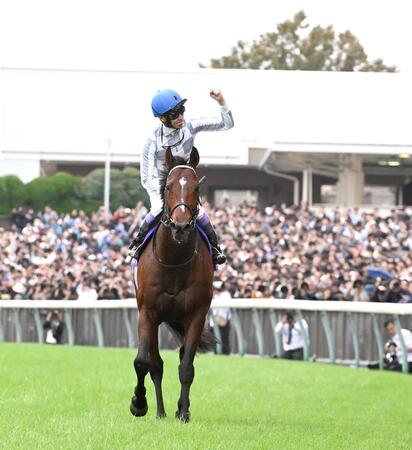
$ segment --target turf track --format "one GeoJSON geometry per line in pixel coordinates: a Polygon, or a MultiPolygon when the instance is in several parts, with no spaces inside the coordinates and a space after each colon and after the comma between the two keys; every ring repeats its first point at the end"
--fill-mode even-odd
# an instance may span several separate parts
{"type": "Polygon", "coordinates": [[[165,364],[164,393],[168,418],[163,421],[156,420],[153,387],[148,376],[149,413],[145,418],[134,418],[129,412],[129,404],[135,382],[133,366],[134,351],[123,349],[72,348],[35,345],[0,344],[0,448],[43,449],[232,449],[296,448],[412,449],[412,376],[277,360],[203,355],[195,359],[196,376],[191,395],[192,421],[185,426],[173,419],[179,390],[177,375],[178,356],[173,352],[163,352],[165,364]]]}

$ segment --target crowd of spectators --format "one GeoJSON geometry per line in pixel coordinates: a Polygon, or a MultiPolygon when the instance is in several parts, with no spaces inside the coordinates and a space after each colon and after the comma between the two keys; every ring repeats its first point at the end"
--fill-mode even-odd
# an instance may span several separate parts
{"type": "MultiPolygon", "coordinates": [[[[233,297],[260,298],[265,297],[328,300],[399,302],[412,302],[412,214],[402,208],[389,211],[331,208],[327,209],[280,205],[267,207],[263,210],[246,204],[235,206],[226,201],[221,207],[213,209],[205,200],[204,205],[209,213],[220,237],[221,244],[228,257],[228,263],[219,267],[215,274],[216,280],[224,283],[233,297]]],[[[120,207],[113,213],[106,213],[102,208],[88,216],[83,212],[74,210],[69,214],[58,214],[47,206],[40,214],[18,208],[12,214],[13,229],[0,229],[0,299],[116,299],[134,297],[134,292],[130,264],[125,262],[129,242],[147,211],[144,205],[140,203],[133,209],[120,207]]]]}
{"type": "Polygon", "coordinates": [[[389,211],[362,211],[357,208],[319,208],[311,209],[304,206],[271,206],[262,210],[245,204],[235,207],[227,203],[212,213],[230,262],[219,271],[220,280],[230,286],[231,296],[252,298],[269,297],[294,299],[405,302],[412,302],[412,213],[402,208],[389,211]]]}

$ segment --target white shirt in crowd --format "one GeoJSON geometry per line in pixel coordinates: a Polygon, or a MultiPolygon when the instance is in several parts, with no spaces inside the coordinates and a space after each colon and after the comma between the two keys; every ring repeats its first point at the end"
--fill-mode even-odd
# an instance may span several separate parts
{"type": "MultiPolygon", "coordinates": [[[[406,329],[401,329],[401,333],[403,337],[404,343],[406,348],[409,349],[408,354],[408,362],[412,362],[412,332],[406,329]]],[[[396,334],[392,339],[392,341],[396,344],[397,348],[397,357],[400,363],[402,360],[402,356],[400,340],[399,334],[396,334]]]]}
{"type": "MultiPolygon", "coordinates": [[[[279,322],[275,329],[276,333],[282,333],[282,338],[283,348],[285,352],[288,351],[298,349],[304,347],[304,339],[299,321],[296,321],[291,329],[291,336],[290,343],[288,343],[289,337],[289,331],[290,327],[288,323],[279,322]]],[[[304,332],[309,340],[308,329],[308,323],[303,319],[301,321],[303,326],[304,332]]]]}
{"type": "Polygon", "coordinates": [[[78,295],[78,300],[87,300],[92,301],[97,300],[98,296],[97,291],[93,288],[88,287],[90,286],[78,284],[80,285],[76,288],[76,291],[78,295]]]}
{"type": "MultiPolygon", "coordinates": [[[[217,320],[218,324],[218,325],[222,325],[224,323],[228,324],[226,323],[231,319],[231,315],[230,308],[214,308],[213,312],[216,320],[217,320]]],[[[225,291],[220,292],[215,295],[214,294],[214,299],[221,300],[230,300],[232,299],[231,295],[228,291],[224,290],[225,291]]],[[[210,326],[214,327],[214,322],[211,316],[209,316],[209,320],[210,326]]]]}

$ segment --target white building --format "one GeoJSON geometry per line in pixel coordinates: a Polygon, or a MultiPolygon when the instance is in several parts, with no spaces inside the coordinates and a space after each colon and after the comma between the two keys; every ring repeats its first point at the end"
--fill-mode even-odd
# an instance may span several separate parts
{"type": "Polygon", "coordinates": [[[409,81],[404,74],[233,70],[199,70],[195,72],[135,72],[20,69],[2,68],[0,72],[0,175],[17,174],[25,182],[45,172],[67,170],[81,173],[103,163],[109,154],[113,164],[138,164],[143,144],[157,121],[151,116],[150,99],[158,88],[174,88],[187,98],[187,117],[216,116],[219,107],[208,96],[209,88],[221,88],[234,114],[235,128],[223,133],[199,134],[196,141],[204,171],[208,174],[207,192],[217,200],[225,195],[258,196],[262,202],[302,200],[318,202],[330,199],[342,204],[380,202],[412,204],[412,128],[410,124],[410,108],[412,97],[409,81]]]}

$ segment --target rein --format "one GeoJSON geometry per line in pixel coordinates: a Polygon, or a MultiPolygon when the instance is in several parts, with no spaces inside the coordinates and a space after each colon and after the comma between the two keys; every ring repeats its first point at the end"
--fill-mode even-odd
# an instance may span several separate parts
{"type": "MultiPolygon", "coordinates": [[[[193,209],[184,202],[179,203],[170,208],[167,205],[166,199],[167,183],[166,183],[164,197],[164,212],[161,221],[162,225],[168,230],[176,225],[172,219],[173,212],[179,207],[184,207],[190,212],[191,218],[188,224],[191,231],[195,230],[196,222],[199,212],[199,206],[201,203],[199,194],[198,194],[195,208],[193,209]]],[[[168,264],[163,262],[159,257],[157,253],[156,234],[153,239],[152,248],[153,256],[159,265],[165,268],[180,268],[189,265],[196,257],[198,253],[198,235],[196,232],[195,237],[195,248],[191,256],[184,262],[177,264],[168,264]]],[[[168,175],[169,176],[172,171],[177,168],[186,168],[195,171],[193,167],[185,165],[178,165],[171,169],[168,175]]],[[[199,185],[204,181],[205,177],[202,177],[198,184],[199,185]]]]}
{"type": "MultiPolygon", "coordinates": [[[[191,215],[191,219],[188,224],[189,224],[191,229],[194,229],[199,211],[199,210],[198,206],[200,202],[198,197],[195,211],[194,209],[193,211],[187,204],[183,203],[179,203],[177,204],[171,209],[166,213],[165,211],[165,213],[161,220],[161,222],[166,228],[170,228],[175,224],[171,218],[171,217],[174,211],[180,206],[182,206],[188,209],[191,215]]],[[[166,210],[166,205],[165,208],[166,210]]]]}
{"type": "Polygon", "coordinates": [[[177,264],[169,264],[165,263],[159,258],[157,254],[156,235],[154,236],[152,244],[152,252],[155,259],[157,263],[161,266],[165,268],[178,268],[186,266],[190,264],[196,257],[198,253],[198,237],[197,232],[195,236],[196,241],[195,248],[191,256],[185,261],[181,263],[177,264]]]}

